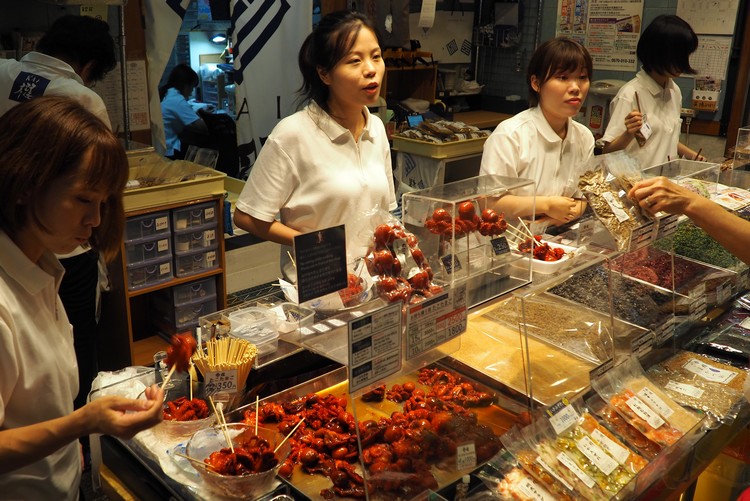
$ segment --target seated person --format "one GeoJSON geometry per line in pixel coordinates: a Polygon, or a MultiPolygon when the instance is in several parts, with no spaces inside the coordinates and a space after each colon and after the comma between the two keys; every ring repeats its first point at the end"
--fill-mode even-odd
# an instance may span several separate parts
{"type": "Polygon", "coordinates": [[[198,84],[198,76],[195,71],[186,64],[178,64],[171,72],[166,84],[160,88],[161,107],[164,125],[166,142],[166,150],[165,155],[169,158],[185,158],[180,137],[183,133],[208,134],[207,128],[204,122],[187,101],[193,90],[198,84]]]}

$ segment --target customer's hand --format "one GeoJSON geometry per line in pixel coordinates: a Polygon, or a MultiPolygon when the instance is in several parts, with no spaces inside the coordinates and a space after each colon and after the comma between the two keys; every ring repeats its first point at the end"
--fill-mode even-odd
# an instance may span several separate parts
{"type": "Polygon", "coordinates": [[[684,214],[688,206],[701,196],[700,195],[683,187],[678,185],[664,177],[656,177],[637,182],[628,193],[628,197],[651,214],[662,211],[672,214],[684,214]]]}

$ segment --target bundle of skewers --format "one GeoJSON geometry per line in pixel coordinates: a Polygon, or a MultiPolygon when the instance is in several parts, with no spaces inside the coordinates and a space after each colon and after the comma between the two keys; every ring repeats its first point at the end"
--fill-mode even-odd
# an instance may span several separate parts
{"type": "Polygon", "coordinates": [[[206,342],[203,349],[196,350],[192,357],[192,361],[199,372],[206,378],[208,373],[232,370],[237,370],[237,383],[244,389],[245,382],[257,356],[257,347],[253,344],[246,340],[232,337],[226,337],[219,339],[212,339],[206,342]]]}

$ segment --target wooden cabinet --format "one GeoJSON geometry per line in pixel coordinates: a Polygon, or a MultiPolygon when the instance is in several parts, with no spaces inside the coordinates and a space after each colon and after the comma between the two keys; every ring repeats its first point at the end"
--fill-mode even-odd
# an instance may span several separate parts
{"type": "Polygon", "coordinates": [[[168,337],[174,333],[193,329],[199,316],[226,308],[226,291],[223,219],[223,196],[212,195],[185,202],[176,202],[127,212],[124,239],[119,256],[109,267],[111,291],[104,293],[100,323],[99,356],[100,370],[113,370],[132,365],[152,365],[154,353],[168,346],[168,337]]]}
{"type": "Polygon", "coordinates": [[[432,60],[431,52],[417,51],[387,50],[382,54],[386,62],[386,72],[381,87],[381,96],[388,101],[393,100],[400,101],[409,98],[422,99],[433,103],[435,99],[437,76],[437,66],[432,60]]]}

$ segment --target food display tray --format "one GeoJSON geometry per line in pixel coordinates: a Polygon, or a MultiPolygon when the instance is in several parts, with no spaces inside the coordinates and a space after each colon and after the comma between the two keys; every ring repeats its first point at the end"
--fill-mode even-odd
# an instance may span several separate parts
{"type": "Polygon", "coordinates": [[[483,151],[483,147],[486,137],[443,143],[432,143],[403,137],[393,136],[393,149],[400,152],[416,154],[421,156],[441,159],[444,158],[450,158],[480,153],[483,151]]]}

